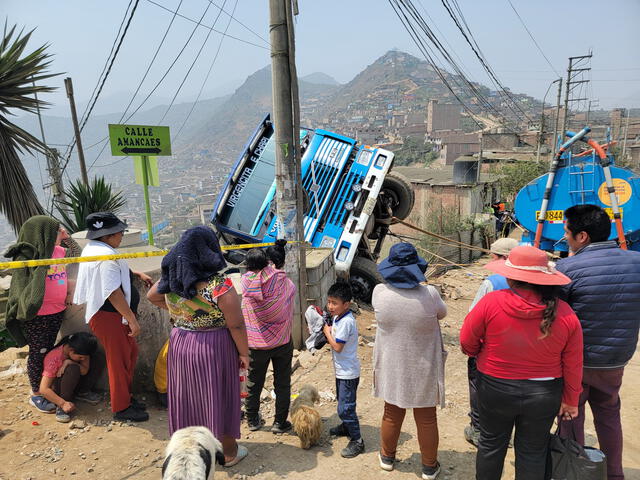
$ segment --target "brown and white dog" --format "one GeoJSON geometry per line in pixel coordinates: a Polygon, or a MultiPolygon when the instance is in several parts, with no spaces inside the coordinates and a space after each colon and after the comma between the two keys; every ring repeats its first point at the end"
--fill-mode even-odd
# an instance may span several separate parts
{"type": "Polygon", "coordinates": [[[174,432],[166,449],[164,462],[162,468],[162,480],[213,480],[216,460],[220,465],[226,464],[221,443],[216,439],[208,428],[200,426],[184,428],[174,432]]]}
{"type": "Polygon", "coordinates": [[[317,390],[314,386],[306,384],[301,389],[298,395],[293,401],[290,408],[290,416],[293,427],[300,440],[300,448],[307,449],[318,443],[323,430],[321,417],[314,404],[320,400],[319,394],[317,390]]]}

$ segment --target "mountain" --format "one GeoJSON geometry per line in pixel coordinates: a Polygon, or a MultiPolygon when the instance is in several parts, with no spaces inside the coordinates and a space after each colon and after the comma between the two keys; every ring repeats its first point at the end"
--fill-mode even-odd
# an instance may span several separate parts
{"type": "Polygon", "coordinates": [[[337,86],[341,84],[331,76],[321,72],[315,72],[302,77],[301,76],[299,80],[312,84],[337,86]]]}

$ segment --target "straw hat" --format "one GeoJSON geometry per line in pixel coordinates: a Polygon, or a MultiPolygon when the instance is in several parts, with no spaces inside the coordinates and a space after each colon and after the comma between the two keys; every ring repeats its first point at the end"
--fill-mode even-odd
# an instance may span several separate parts
{"type": "Polygon", "coordinates": [[[555,269],[555,264],[549,261],[546,253],[532,246],[518,246],[511,250],[506,260],[498,260],[488,263],[485,267],[494,272],[500,274],[509,279],[540,285],[565,285],[571,282],[571,279],[555,269]]]}

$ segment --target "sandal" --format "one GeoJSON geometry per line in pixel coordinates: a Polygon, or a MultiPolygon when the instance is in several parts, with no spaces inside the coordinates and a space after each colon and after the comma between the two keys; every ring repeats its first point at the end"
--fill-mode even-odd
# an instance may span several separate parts
{"type": "Polygon", "coordinates": [[[226,468],[234,466],[237,464],[247,456],[249,452],[247,448],[241,445],[238,445],[237,452],[237,453],[234,459],[230,461],[225,463],[224,467],[226,468]]]}

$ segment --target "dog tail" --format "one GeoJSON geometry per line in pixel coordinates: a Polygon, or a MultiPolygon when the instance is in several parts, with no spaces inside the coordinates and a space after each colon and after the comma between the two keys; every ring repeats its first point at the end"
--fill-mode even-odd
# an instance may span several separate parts
{"type": "Polygon", "coordinates": [[[295,433],[297,434],[300,439],[300,444],[303,449],[307,449],[318,443],[322,432],[322,421],[319,413],[315,408],[305,405],[300,405],[296,411],[291,416],[291,418],[295,433]]]}

